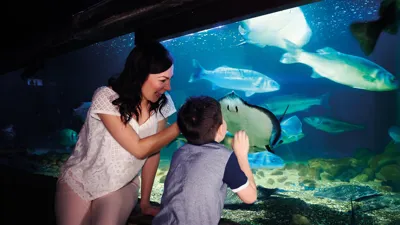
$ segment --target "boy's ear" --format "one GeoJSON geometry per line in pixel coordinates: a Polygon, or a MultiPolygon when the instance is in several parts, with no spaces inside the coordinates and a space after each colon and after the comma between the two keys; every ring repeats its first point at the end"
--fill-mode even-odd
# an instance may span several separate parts
{"type": "Polygon", "coordinates": [[[219,127],[217,133],[218,131],[218,135],[221,135],[219,136],[223,135],[223,130],[222,123],[219,127]]]}
{"type": "Polygon", "coordinates": [[[222,138],[222,140],[225,134],[223,131],[223,125],[221,124],[218,129],[216,135],[215,139],[218,140],[222,138]]]}

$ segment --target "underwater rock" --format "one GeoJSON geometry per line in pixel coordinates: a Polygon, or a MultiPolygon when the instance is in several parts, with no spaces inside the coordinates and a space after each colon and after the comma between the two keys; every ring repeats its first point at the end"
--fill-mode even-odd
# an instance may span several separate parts
{"type": "Polygon", "coordinates": [[[308,163],[310,168],[307,177],[317,180],[333,181],[336,180],[348,182],[353,178],[360,174],[360,172],[368,166],[367,162],[353,158],[329,159],[318,158],[316,159],[311,159],[308,163]]]}
{"type": "Polygon", "coordinates": [[[334,177],[330,174],[326,172],[322,172],[320,175],[321,180],[324,180],[327,181],[325,180],[332,181],[334,180],[334,177]]]}
{"type": "Polygon", "coordinates": [[[373,155],[374,157],[374,153],[369,149],[367,148],[360,148],[356,149],[355,153],[354,158],[361,160],[366,160],[367,162],[369,158],[370,159],[373,155]]]}
{"type": "Polygon", "coordinates": [[[383,167],[387,165],[394,164],[400,165],[400,153],[397,151],[396,146],[393,142],[390,142],[386,147],[383,153],[381,154],[376,155],[370,159],[368,163],[369,167],[374,171],[377,172],[383,167]]]}
{"type": "Polygon", "coordinates": [[[349,169],[345,171],[338,176],[337,175],[336,179],[341,181],[348,182],[353,178],[360,174],[361,170],[361,168],[356,168],[358,169],[351,168],[353,169],[349,169]]]}
{"type": "Polygon", "coordinates": [[[283,168],[285,170],[291,170],[298,169],[300,164],[293,162],[289,162],[288,164],[287,162],[283,168]]]}
{"type": "Polygon", "coordinates": [[[275,182],[275,180],[271,178],[269,178],[267,182],[268,184],[273,185],[275,182]]]}
{"type": "Polygon", "coordinates": [[[384,184],[391,186],[393,191],[398,192],[400,191],[400,166],[392,164],[393,165],[387,165],[383,167],[382,168],[379,172],[375,174],[376,177],[381,180],[384,181],[384,184]]]}
{"type": "Polygon", "coordinates": [[[303,179],[305,180],[300,180],[299,182],[300,186],[304,187],[305,190],[313,190],[315,189],[317,185],[316,186],[316,181],[308,179],[303,179]]]}
{"type": "Polygon", "coordinates": [[[379,186],[378,189],[382,191],[388,192],[392,192],[393,191],[392,187],[384,185],[385,186],[379,186]]]}
{"type": "Polygon", "coordinates": [[[375,172],[370,168],[365,168],[362,173],[363,174],[364,174],[368,176],[368,180],[373,180],[375,177],[375,172]]]}
{"type": "Polygon", "coordinates": [[[362,198],[363,198],[382,195],[379,192],[373,189],[368,186],[352,185],[341,185],[336,187],[326,188],[322,189],[314,193],[314,196],[317,197],[322,198],[326,198],[343,201],[348,201],[352,200],[356,201],[361,199],[362,198]]]}
{"type": "Polygon", "coordinates": [[[325,159],[319,158],[317,159],[313,159],[309,160],[309,167],[312,168],[316,169],[320,171],[320,173],[325,172],[329,174],[334,178],[338,176],[343,172],[357,165],[354,165],[355,159],[351,158],[333,159],[325,159]]]}
{"type": "Polygon", "coordinates": [[[304,165],[302,166],[300,166],[298,170],[298,175],[301,176],[307,176],[309,172],[309,167],[304,165]]]}
{"type": "Polygon", "coordinates": [[[350,180],[350,182],[367,182],[369,180],[368,175],[364,174],[359,174],[361,175],[358,175],[350,180]]]}
{"type": "Polygon", "coordinates": [[[161,167],[160,170],[163,171],[168,171],[169,167],[167,166],[165,167],[161,167]]]}
{"type": "Polygon", "coordinates": [[[284,176],[277,179],[277,181],[281,183],[282,183],[288,179],[288,177],[286,176],[284,176]]]}
{"type": "Polygon", "coordinates": [[[278,175],[283,175],[284,174],[283,171],[279,170],[277,170],[273,171],[270,175],[275,175],[273,176],[278,175]]]}
{"type": "Polygon", "coordinates": [[[294,214],[292,217],[292,223],[290,224],[295,225],[311,225],[311,224],[307,217],[304,216],[299,214],[294,214]]]}
{"type": "Polygon", "coordinates": [[[394,164],[392,165],[387,165],[383,167],[382,168],[376,175],[377,178],[385,181],[389,180],[396,181],[400,181],[400,166],[398,165],[394,165],[394,164]]]}
{"type": "Polygon", "coordinates": [[[289,182],[285,182],[284,185],[287,186],[295,186],[295,183],[291,182],[287,181],[289,182]]]}
{"type": "Polygon", "coordinates": [[[164,183],[166,178],[166,175],[162,176],[159,180],[159,183],[164,183]]]}

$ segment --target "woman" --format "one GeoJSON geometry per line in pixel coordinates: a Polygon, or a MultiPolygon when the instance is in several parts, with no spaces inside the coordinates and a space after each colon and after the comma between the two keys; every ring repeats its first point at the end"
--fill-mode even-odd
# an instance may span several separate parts
{"type": "Polygon", "coordinates": [[[56,216],[58,225],[104,224],[109,225],[124,225],[138,199],[138,190],[140,185],[139,174],[141,169],[141,200],[140,205],[142,213],[155,216],[160,209],[150,206],[150,195],[160,157],[159,150],[177,137],[179,133],[176,123],[166,128],[167,117],[173,114],[176,110],[170,96],[165,92],[171,90],[170,81],[173,75],[173,60],[167,50],[159,43],[149,43],[136,46],[129,55],[121,75],[107,87],[100,87],[95,91],[87,118],[80,132],[78,141],[72,154],[62,167],[61,174],[57,183],[56,202],[56,216]]]}

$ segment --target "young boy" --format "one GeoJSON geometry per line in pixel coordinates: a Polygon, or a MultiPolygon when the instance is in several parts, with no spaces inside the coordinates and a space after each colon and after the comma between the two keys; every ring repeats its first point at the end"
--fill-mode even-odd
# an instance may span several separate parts
{"type": "Polygon", "coordinates": [[[227,186],[235,192],[243,202],[250,204],[255,203],[257,196],[256,186],[247,158],[249,147],[248,137],[244,131],[240,131],[235,134],[232,143],[234,153],[218,142],[223,140],[227,131],[226,123],[223,119],[219,102],[212,98],[203,96],[189,98],[183,106],[179,109],[177,122],[181,132],[188,142],[174,153],[164,185],[164,191],[161,202],[161,209],[159,213],[153,220],[153,225],[218,225],[226,196],[227,186]]]}

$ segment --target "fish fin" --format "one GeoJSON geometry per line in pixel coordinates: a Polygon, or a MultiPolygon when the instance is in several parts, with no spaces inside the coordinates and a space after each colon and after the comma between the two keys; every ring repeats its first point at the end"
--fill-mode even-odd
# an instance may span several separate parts
{"type": "Polygon", "coordinates": [[[363,78],[364,79],[367,81],[372,82],[376,81],[376,74],[371,76],[369,73],[368,75],[364,75],[363,78]]]}
{"type": "Polygon", "coordinates": [[[249,97],[253,95],[254,94],[256,93],[251,91],[246,91],[245,94],[246,97],[249,97]]]}
{"type": "Polygon", "coordinates": [[[192,62],[194,68],[194,72],[192,73],[188,82],[191,83],[197,80],[201,79],[202,75],[204,71],[204,69],[196,59],[193,59],[192,62]]]}
{"type": "Polygon", "coordinates": [[[241,46],[247,44],[247,42],[245,41],[240,42],[239,44],[235,45],[236,47],[241,46]]]}
{"type": "Polygon", "coordinates": [[[291,64],[296,63],[300,60],[298,58],[300,54],[303,50],[295,44],[292,42],[286,39],[284,39],[285,45],[286,43],[286,48],[288,52],[282,55],[280,62],[284,64],[291,64]]]}
{"type": "Polygon", "coordinates": [[[234,137],[234,136],[231,132],[227,131],[226,134],[226,136],[230,137],[234,137]]]}
{"type": "Polygon", "coordinates": [[[266,150],[271,153],[275,154],[275,152],[271,147],[270,145],[265,145],[266,150]]]}
{"type": "Polygon", "coordinates": [[[330,102],[329,104],[330,97],[330,93],[325,93],[327,94],[323,94],[320,98],[320,105],[327,109],[330,109],[330,102]]]}
{"type": "Polygon", "coordinates": [[[283,120],[284,116],[285,116],[290,105],[288,105],[285,110],[280,119],[279,118],[279,123],[283,120]]]}
{"type": "Polygon", "coordinates": [[[378,39],[381,33],[384,28],[382,24],[379,20],[375,20],[377,21],[367,22],[360,22],[354,23],[350,25],[350,30],[355,39],[358,41],[361,49],[364,53],[366,55],[370,55],[373,51],[376,45],[378,39]]]}
{"type": "Polygon", "coordinates": [[[322,76],[316,72],[314,70],[312,74],[311,73],[311,78],[318,79],[318,78],[322,78],[322,76]]]}
{"type": "Polygon", "coordinates": [[[239,24],[238,29],[239,35],[240,33],[243,37],[244,36],[248,33],[243,27],[241,24],[239,24]]]}
{"type": "Polygon", "coordinates": [[[283,133],[288,136],[296,136],[300,135],[303,131],[302,130],[302,123],[300,119],[296,116],[293,116],[281,122],[281,128],[283,133]]]}
{"type": "Polygon", "coordinates": [[[294,43],[287,39],[284,39],[284,42],[286,46],[287,51],[292,54],[297,54],[303,51],[301,47],[298,46],[294,43]]]}
{"type": "Polygon", "coordinates": [[[316,52],[322,55],[325,54],[334,54],[338,53],[336,50],[330,47],[326,47],[321,49],[316,50],[316,52]]]}
{"type": "Polygon", "coordinates": [[[298,62],[298,60],[296,56],[290,53],[287,53],[283,54],[283,55],[280,60],[281,63],[286,64],[293,64],[298,62]]]}

